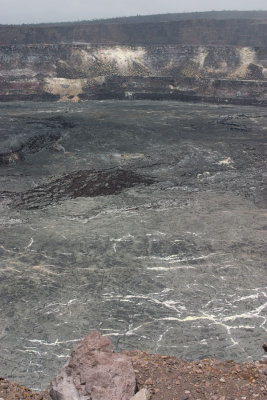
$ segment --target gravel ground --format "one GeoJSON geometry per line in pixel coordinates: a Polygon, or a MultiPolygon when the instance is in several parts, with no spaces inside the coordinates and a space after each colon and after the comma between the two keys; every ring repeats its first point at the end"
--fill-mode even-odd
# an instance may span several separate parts
{"type": "MultiPolygon", "coordinates": [[[[189,362],[177,359],[176,357],[171,356],[147,354],[147,353],[140,351],[125,352],[131,357],[136,375],[138,391],[145,387],[149,389],[152,395],[152,400],[263,400],[267,400],[267,361],[263,361],[250,363],[236,363],[232,361],[223,361],[212,359],[206,359],[199,361],[189,362]]],[[[49,400],[50,398],[47,392],[34,392],[30,389],[18,384],[14,382],[10,382],[0,377],[0,400],[17,400],[21,399],[44,400],[49,400]]]]}
{"type": "Polygon", "coordinates": [[[223,400],[238,400],[267,399],[267,362],[244,363],[240,364],[232,361],[221,361],[213,359],[207,359],[199,361],[190,362],[179,360],[175,357],[170,356],[150,355],[143,352],[130,352],[136,374],[138,389],[146,387],[151,390],[153,400],[223,400]]]}

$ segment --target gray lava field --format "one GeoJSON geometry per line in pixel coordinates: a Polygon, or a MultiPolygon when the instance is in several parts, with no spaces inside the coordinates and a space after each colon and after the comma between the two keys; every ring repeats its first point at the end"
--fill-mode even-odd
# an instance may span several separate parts
{"type": "Polygon", "coordinates": [[[208,358],[231,359],[237,361],[264,359],[262,345],[266,340],[267,323],[266,256],[266,187],[267,179],[266,156],[267,110],[262,107],[236,106],[153,101],[105,101],[74,103],[43,103],[19,102],[0,103],[0,375],[37,389],[44,388],[67,358],[73,346],[91,330],[96,329],[110,336],[117,350],[140,349],[148,352],[170,354],[189,360],[208,358]]]}

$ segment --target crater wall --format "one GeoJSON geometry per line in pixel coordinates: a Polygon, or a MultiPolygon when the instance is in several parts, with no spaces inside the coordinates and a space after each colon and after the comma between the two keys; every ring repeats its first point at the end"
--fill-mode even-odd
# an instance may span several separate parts
{"type": "Polygon", "coordinates": [[[0,26],[0,100],[49,100],[72,101],[109,98],[124,99],[172,99],[229,103],[267,105],[267,20],[201,20],[132,24],[113,24],[109,23],[31,26],[0,26]]]}

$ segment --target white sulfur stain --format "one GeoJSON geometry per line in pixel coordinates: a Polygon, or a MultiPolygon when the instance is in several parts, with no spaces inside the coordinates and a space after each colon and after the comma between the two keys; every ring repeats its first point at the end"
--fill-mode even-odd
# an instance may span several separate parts
{"type": "Polygon", "coordinates": [[[119,301],[123,302],[127,302],[131,303],[134,302],[128,299],[122,299],[119,301]]]}
{"type": "Polygon", "coordinates": [[[104,336],[124,336],[124,334],[123,333],[111,332],[103,335],[104,336]]]}
{"type": "Polygon", "coordinates": [[[124,161],[126,160],[137,159],[141,159],[145,157],[146,156],[142,153],[111,153],[110,156],[110,158],[113,158],[124,161]]]}
{"type": "Polygon", "coordinates": [[[130,234],[128,234],[120,238],[114,239],[115,238],[110,238],[110,241],[113,242],[121,242],[130,241],[135,238],[134,237],[134,236],[130,234]]]}
{"type": "Polygon", "coordinates": [[[218,165],[225,166],[232,166],[233,162],[232,158],[230,157],[227,158],[222,160],[217,163],[218,165]]]}
{"type": "Polygon", "coordinates": [[[87,83],[87,79],[78,79],[56,78],[45,78],[45,80],[44,91],[55,95],[60,95],[60,96],[62,100],[67,100],[68,96],[73,96],[73,100],[77,102],[78,96],[78,95],[82,93],[84,87],[87,83]]]}
{"type": "Polygon", "coordinates": [[[200,320],[208,320],[212,322],[214,324],[222,326],[227,332],[229,338],[232,343],[231,347],[232,346],[235,345],[239,345],[239,343],[232,337],[231,332],[232,327],[230,327],[221,321],[216,320],[216,317],[212,315],[206,315],[204,314],[200,316],[188,316],[182,319],[180,318],[170,317],[171,319],[168,317],[160,319],[161,320],[167,320],[181,322],[188,322],[200,320]]]}
{"type": "MultiPolygon", "coordinates": [[[[235,302],[243,301],[249,299],[258,299],[259,297],[259,293],[250,295],[246,296],[243,296],[236,299],[235,298],[235,302]]],[[[262,293],[263,295],[267,297],[265,293],[262,293]]]]}
{"type": "Polygon", "coordinates": [[[193,266],[183,265],[185,266],[163,267],[149,267],[145,268],[148,270],[157,271],[170,271],[184,269],[195,269],[197,268],[193,266]]]}
{"type": "Polygon", "coordinates": [[[157,352],[160,346],[160,342],[161,343],[164,337],[169,331],[171,329],[169,326],[159,337],[160,338],[157,340],[155,352],[156,350],[157,352]]]}
{"type": "MultiPolygon", "coordinates": [[[[174,317],[169,317],[158,319],[165,321],[177,321],[177,323],[189,323],[193,321],[198,321],[205,320],[222,327],[226,330],[228,336],[231,343],[228,347],[237,346],[241,346],[233,335],[233,331],[240,329],[254,329],[256,326],[266,330],[265,326],[266,318],[259,314],[265,310],[266,303],[249,312],[234,315],[222,316],[223,307],[213,308],[212,312],[217,315],[210,314],[189,315],[184,318],[174,317]],[[262,322],[259,326],[258,322],[255,326],[243,324],[230,326],[226,323],[241,319],[246,319],[261,318],[262,322]]],[[[153,302],[158,305],[174,311],[179,315],[182,307],[178,303],[171,300],[159,300],[154,298],[155,295],[161,295],[174,289],[167,288],[159,293],[153,293],[146,296],[142,295],[136,296],[132,295],[124,296],[117,296],[113,293],[106,293],[105,295],[110,297],[110,300],[117,299],[122,302],[130,303],[137,299],[141,300],[140,305],[143,301],[153,302]]],[[[155,271],[158,268],[162,270],[169,270],[176,263],[180,264],[173,269],[190,268],[196,268],[188,265],[184,266],[179,263],[186,261],[201,260],[207,258],[220,255],[224,255],[224,253],[212,253],[204,256],[187,258],[179,258],[178,253],[167,257],[150,257],[155,262],[167,262],[171,267],[154,267],[155,271]]],[[[256,288],[251,291],[262,291],[260,292],[235,298],[236,294],[231,295],[231,302],[238,302],[248,300],[254,300],[259,298],[260,293],[267,298],[267,294],[263,292],[264,288],[256,288]]],[[[132,325],[126,333],[127,336],[132,334],[136,335],[139,330],[151,323],[155,323],[155,319],[151,322],[146,322],[136,327],[132,325]]],[[[117,243],[130,241],[135,237],[129,234],[119,238],[111,239],[110,240],[116,248],[117,243]]],[[[77,301],[77,299],[72,299],[65,303],[51,303],[45,307],[58,305],[64,307],[68,306],[77,301]]],[[[62,342],[57,341],[53,343],[49,343],[42,341],[38,342],[45,346],[55,346],[64,343],[79,341],[77,340],[62,342]]],[[[170,328],[168,328],[158,337],[157,346],[161,346],[162,341],[170,328]]],[[[24,351],[29,353],[44,354],[33,348],[27,347],[24,351]]],[[[111,332],[108,336],[123,336],[125,333],[111,332]]],[[[56,356],[59,358],[65,358],[66,356],[62,355],[56,356]]],[[[25,249],[31,247],[31,241],[25,249]]],[[[10,252],[7,248],[6,251],[10,252]]],[[[149,257],[143,257],[146,259],[149,257]]],[[[147,268],[153,270],[153,268],[147,268]]]]}
{"type": "Polygon", "coordinates": [[[188,231],[186,231],[186,233],[191,235],[194,236],[198,236],[196,237],[201,236],[201,233],[192,232],[188,231]]]}
{"type": "Polygon", "coordinates": [[[37,351],[39,350],[34,350],[34,348],[30,349],[25,348],[27,349],[26,350],[22,349],[20,349],[16,350],[22,353],[30,353],[37,354],[39,356],[46,356],[47,354],[46,350],[45,352],[37,351]]]}
{"type": "Polygon", "coordinates": [[[183,322],[193,321],[202,320],[206,320],[211,318],[206,316],[201,315],[203,316],[188,316],[184,318],[172,317],[168,317],[160,318],[160,320],[174,321],[183,322]]]}
{"type": "Polygon", "coordinates": [[[166,233],[158,231],[156,231],[152,233],[146,233],[146,236],[166,236],[166,233]]]}
{"type": "MultiPolygon", "coordinates": [[[[233,321],[240,318],[250,319],[255,317],[256,316],[260,317],[261,316],[258,315],[267,308],[267,302],[264,304],[263,304],[255,309],[254,312],[248,312],[240,314],[232,315],[233,316],[224,317],[223,321],[233,321]]],[[[265,319],[266,320],[267,318],[267,314],[265,319]]],[[[261,317],[262,319],[263,318],[265,317],[261,317]]]]}
{"type": "Polygon", "coordinates": [[[128,336],[132,335],[141,328],[145,325],[149,324],[149,322],[142,324],[134,328],[133,329],[133,325],[131,323],[129,326],[128,331],[125,332],[125,335],[128,336]]]}
{"type": "Polygon", "coordinates": [[[117,243],[122,242],[127,242],[132,240],[133,238],[134,240],[134,236],[130,234],[126,235],[120,238],[114,239],[116,238],[112,238],[108,239],[112,242],[114,242],[113,245],[113,250],[115,254],[117,251],[117,243]]]}
{"type": "Polygon", "coordinates": [[[254,324],[253,326],[247,325],[237,325],[239,326],[234,326],[230,328],[233,329],[255,329],[255,328],[254,324]]]}
{"type": "Polygon", "coordinates": [[[52,354],[55,355],[57,358],[62,359],[68,359],[69,357],[69,355],[64,355],[62,354],[58,355],[54,353],[52,354]]]}
{"type": "Polygon", "coordinates": [[[161,293],[167,293],[171,291],[173,291],[175,290],[170,288],[167,288],[163,289],[161,293]]]}
{"type": "Polygon", "coordinates": [[[16,251],[13,251],[6,248],[2,245],[0,245],[0,249],[2,249],[7,252],[10,253],[16,254],[16,251]]]}
{"type": "Polygon", "coordinates": [[[116,46],[118,47],[114,47],[102,48],[95,53],[94,56],[99,61],[104,64],[109,65],[114,65],[120,74],[125,75],[130,74],[133,68],[137,65],[144,67],[144,57],[146,52],[144,48],[140,47],[131,48],[129,47],[122,47],[116,46]]]}
{"type": "Polygon", "coordinates": [[[198,64],[199,64],[200,67],[203,68],[205,63],[206,58],[209,53],[206,47],[200,47],[199,46],[197,55],[193,58],[193,61],[198,64]]]}
{"type": "Polygon", "coordinates": [[[256,59],[256,53],[254,49],[250,47],[241,47],[239,51],[240,60],[241,64],[245,64],[245,65],[250,63],[254,63],[256,59]]]}
{"type": "Polygon", "coordinates": [[[257,62],[257,58],[256,53],[254,49],[250,47],[243,47],[239,49],[239,53],[240,63],[238,68],[234,71],[232,73],[230,76],[232,78],[246,78],[248,70],[248,68],[250,64],[254,64],[258,65],[257,62]]]}
{"type": "Polygon", "coordinates": [[[33,350],[24,350],[25,354],[27,351],[29,353],[33,353],[39,355],[37,356],[41,356],[41,353],[39,351],[33,350]]]}
{"type": "Polygon", "coordinates": [[[20,219],[18,219],[12,218],[8,219],[4,217],[2,218],[0,218],[0,225],[10,225],[21,224],[24,222],[20,219]]]}
{"type": "Polygon", "coordinates": [[[54,303],[50,303],[45,306],[45,308],[50,307],[52,307],[56,305],[56,306],[60,305],[58,306],[68,306],[78,301],[76,298],[70,300],[66,303],[60,303],[58,302],[54,303]]]}
{"type": "MultiPolygon", "coordinates": [[[[257,326],[267,331],[266,325],[267,317],[266,315],[261,315],[265,310],[267,306],[267,303],[263,304],[248,312],[232,315],[222,316],[222,307],[214,307],[213,310],[216,314],[210,314],[203,312],[198,315],[188,315],[184,317],[179,316],[180,313],[186,311],[185,307],[181,306],[179,303],[172,300],[161,300],[155,297],[162,296],[169,291],[174,290],[169,288],[157,293],[152,293],[148,295],[129,295],[125,296],[119,295],[113,293],[108,300],[118,300],[122,301],[137,300],[137,305],[143,306],[143,301],[146,301],[154,303],[161,307],[174,311],[178,316],[168,316],[156,319],[159,321],[167,321],[181,323],[193,323],[197,321],[207,321],[211,324],[219,326],[225,330],[230,343],[228,348],[238,346],[241,351],[245,353],[247,358],[249,358],[245,350],[232,333],[240,329],[253,330],[257,326]],[[232,326],[232,322],[242,319],[256,319],[259,321],[255,325],[241,322],[232,326]],[[230,321],[231,325],[228,324],[230,321]]],[[[155,323],[155,320],[151,321],[147,321],[138,326],[130,325],[125,335],[136,335],[140,329],[145,328],[149,325],[155,323]]],[[[160,347],[164,337],[170,328],[167,327],[159,336],[156,346],[157,350],[160,347]]],[[[253,295],[243,296],[238,298],[237,301],[249,300],[257,298],[257,294],[251,294],[253,295]]],[[[200,343],[202,345],[207,345],[207,340],[203,339],[200,343]]],[[[260,288],[251,290],[255,291],[260,289],[262,292],[264,288],[260,288]]],[[[201,324],[197,326],[201,328],[201,324]]],[[[211,300],[207,304],[212,302],[211,300]]]]}
{"type": "Polygon", "coordinates": [[[110,156],[112,158],[121,160],[122,158],[122,154],[120,153],[113,152],[115,153],[111,153],[110,156]]]}
{"type": "Polygon", "coordinates": [[[31,238],[29,244],[24,248],[26,249],[30,248],[34,242],[33,238],[31,238]]]}
{"type": "Polygon", "coordinates": [[[225,254],[223,253],[211,253],[207,255],[203,255],[198,257],[180,258],[178,254],[174,254],[169,256],[164,257],[152,256],[149,257],[145,256],[137,257],[137,259],[147,259],[152,260],[156,262],[168,262],[169,264],[176,263],[187,262],[201,260],[216,256],[223,255],[225,254]]]}
{"type": "Polygon", "coordinates": [[[63,145],[60,144],[58,140],[57,142],[52,145],[52,148],[57,151],[59,152],[63,152],[65,155],[66,151],[63,145]]]}
{"type": "Polygon", "coordinates": [[[24,353],[25,352],[37,354],[40,356],[41,354],[41,352],[37,350],[36,349],[36,348],[25,347],[24,353]]]}
{"type": "Polygon", "coordinates": [[[78,338],[80,339],[76,339],[64,341],[59,341],[57,338],[56,341],[52,343],[46,342],[44,340],[32,339],[26,339],[30,342],[33,343],[37,343],[41,345],[48,346],[57,346],[61,344],[72,343],[78,342],[84,339],[82,338],[78,338]]]}
{"type": "Polygon", "coordinates": [[[100,218],[104,216],[108,216],[111,215],[115,217],[115,216],[121,218],[121,214],[123,213],[130,214],[137,214],[138,212],[138,211],[135,206],[132,208],[113,209],[102,211],[88,218],[88,220],[92,220],[100,218]]]}
{"type": "MultiPolygon", "coordinates": [[[[174,306],[179,303],[169,300],[161,301],[154,297],[152,296],[163,294],[169,291],[174,290],[172,289],[165,289],[159,294],[160,293],[156,293],[149,295],[128,295],[124,296],[120,295],[111,295],[109,299],[106,299],[106,301],[111,301],[115,300],[124,301],[130,301],[134,299],[145,300],[147,300],[158,305],[160,305],[172,310],[173,310],[178,313],[178,309],[174,306]]],[[[137,304],[142,305],[142,301],[137,304]]],[[[108,294],[104,295],[108,297],[108,294]]],[[[182,310],[182,307],[178,307],[181,308],[182,310]]]]}
{"type": "Polygon", "coordinates": [[[57,267],[54,265],[49,264],[47,265],[37,265],[31,266],[31,270],[32,269],[36,271],[39,271],[49,275],[59,275],[59,274],[53,271],[52,271],[48,268],[46,267],[57,267]]]}
{"type": "Polygon", "coordinates": [[[109,328],[101,328],[101,331],[113,331],[113,329],[109,328]]]}

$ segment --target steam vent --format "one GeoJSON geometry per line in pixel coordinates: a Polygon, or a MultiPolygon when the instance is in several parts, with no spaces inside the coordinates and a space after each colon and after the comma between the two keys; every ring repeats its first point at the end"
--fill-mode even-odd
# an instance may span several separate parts
{"type": "Polygon", "coordinates": [[[90,22],[13,26],[0,26],[0,100],[70,100],[74,101],[92,99],[169,99],[187,101],[202,101],[220,103],[267,105],[267,12],[219,13],[206,13],[163,16],[140,17],[90,22]]]}

